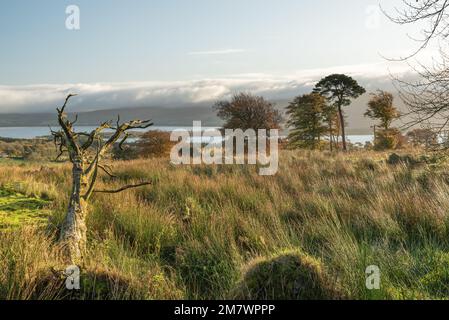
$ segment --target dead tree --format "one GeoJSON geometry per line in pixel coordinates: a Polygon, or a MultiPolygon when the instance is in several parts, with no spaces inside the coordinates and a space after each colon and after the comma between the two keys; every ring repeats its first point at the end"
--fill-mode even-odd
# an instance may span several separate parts
{"type": "Polygon", "coordinates": [[[115,124],[110,121],[102,124],[90,133],[75,132],[74,125],[77,119],[71,122],[65,112],[69,99],[76,95],[69,95],[62,107],[57,109],[60,131],[52,131],[55,144],[59,150],[58,160],[62,155],[67,155],[72,165],[72,188],[67,213],[60,234],[60,240],[63,244],[68,259],[74,263],[81,261],[86,249],[87,230],[86,225],[86,217],[88,213],[88,202],[92,195],[98,193],[118,193],[126,190],[152,184],[148,181],[133,185],[127,185],[115,190],[98,190],[96,186],[100,172],[114,178],[111,168],[103,163],[105,154],[118,142],[120,149],[129,136],[129,131],[136,129],[145,129],[153,125],[150,120],[136,120],[128,122],[120,123],[120,116],[115,124]],[[111,136],[105,140],[103,134],[105,130],[112,130],[111,136]]]}

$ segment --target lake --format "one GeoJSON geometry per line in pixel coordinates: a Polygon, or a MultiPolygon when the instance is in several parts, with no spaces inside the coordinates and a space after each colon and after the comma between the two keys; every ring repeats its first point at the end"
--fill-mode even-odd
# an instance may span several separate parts
{"type": "MultiPolygon", "coordinates": [[[[0,137],[18,139],[30,139],[38,137],[46,136],[50,136],[50,129],[47,127],[0,127],[0,137]]],[[[373,142],[373,135],[349,135],[348,138],[351,143],[359,143],[364,144],[367,142],[373,142]]],[[[192,127],[170,126],[153,126],[150,130],[157,130],[169,132],[178,129],[192,130],[192,127]]],[[[76,127],[77,131],[89,132],[97,128],[93,126],[80,126],[76,127]]],[[[203,129],[214,129],[209,127],[203,127],[203,129]]],[[[147,131],[148,129],[143,130],[134,130],[137,131],[147,131]]]]}

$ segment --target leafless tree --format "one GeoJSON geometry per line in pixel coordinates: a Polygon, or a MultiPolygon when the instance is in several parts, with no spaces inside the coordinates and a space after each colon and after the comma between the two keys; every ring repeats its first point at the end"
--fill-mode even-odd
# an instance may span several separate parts
{"type": "Polygon", "coordinates": [[[449,36],[449,17],[448,13],[449,5],[449,0],[402,0],[403,5],[402,8],[396,8],[395,15],[388,13],[384,10],[385,15],[388,17],[394,22],[401,25],[414,24],[421,22],[428,24],[422,31],[422,38],[412,38],[420,43],[419,48],[413,53],[407,57],[401,58],[405,60],[412,57],[428,46],[432,39],[437,38],[447,39],[449,36]]]}
{"type": "Polygon", "coordinates": [[[416,40],[420,42],[419,48],[411,55],[402,59],[408,61],[409,65],[414,72],[417,80],[413,81],[395,78],[394,82],[402,99],[409,111],[403,114],[404,124],[403,129],[407,130],[412,128],[421,127],[432,130],[438,135],[445,133],[449,124],[449,57],[447,51],[449,32],[449,0],[403,0],[403,9],[396,9],[396,17],[388,15],[393,22],[400,24],[409,24],[424,23],[426,27],[422,31],[422,38],[416,40]],[[433,39],[440,40],[440,58],[434,58],[430,66],[422,63],[410,63],[409,58],[416,56],[419,52],[426,48],[433,39]]]}
{"type": "Polygon", "coordinates": [[[62,107],[57,109],[60,131],[51,131],[59,151],[58,159],[66,153],[72,165],[72,188],[66,217],[61,231],[60,240],[63,244],[68,258],[73,263],[81,261],[86,248],[86,239],[87,235],[86,224],[86,218],[88,211],[87,204],[92,195],[98,193],[112,194],[121,192],[126,190],[151,184],[150,182],[144,182],[134,185],[127,185],[115,190],[102,190],[95,188],[101,171],[111,177],[115,177],[108,165],[104,164],[104,156],[117,142],[122,147],[129,135],[129,130],[138,129],[146,129],[152,125],[151,120],[137,120],[121,123],[119,116],[115,125],[110,121],[102,124],[90,133],[76,132],[74,126],[77,120],[70,121],[65,111],[69,100],[76,95],[69,95],[62,107]],[[108,139],[104,140],[103,132],[108,129],[113,131],[108,139]]]}
{"type": "Polygon", "coordinates": [[[405,122],[404,129],[408,129],[418,126],[424,126],[432,128],[440,133],[446,129],[449,123],[449,57],[445,53],[441,51],[441,60],[438,62],[434,61],[433,65],[429,67],[421,64],[412,68],[418,76],[418,80],[414,81],[407,81],[400,79],[395,79],[395,83],[399,93],[400,97],[407,107],[409,112],[402,114],[408,118],[405,122]]]}

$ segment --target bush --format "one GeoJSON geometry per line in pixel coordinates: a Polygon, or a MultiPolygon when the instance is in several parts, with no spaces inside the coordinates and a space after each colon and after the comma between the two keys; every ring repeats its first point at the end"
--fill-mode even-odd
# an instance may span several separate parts
{"type": "Polygon", "coordinates": [[[175,143],[170,140],[170,133],[162,131],[155,130],[153,131],[149,131],[145,133],[140,137],[138,141],[133,143],[125,144],[120,148],[119,144],[115,145],[113,149],[113,157],[118,160],[131,160],[141,158],[158,158],[169,157],[171,150],[175,143]]]}
{"type": "Polygon", "coordinates": [[[112,157],[116,160],[133,160],[138,158],[139,157],[137,148],[135,144],[134,143],[126,144],[121,147],[117,144],[113,146],[112,153],[112,157]]]}
{"type": "Polygon", "coordinates": [[[417,161],[413,156],[408,155],[404,155],[402,156],[395,153],[393,153],[388,157],[387,162],[388,164],[393,165],[405,164],[408,165],[414,165],[419,163],[418,159],[417,161]]]}
{"type": "Polygon", "coordinates": [[[399,130],[392,128],[392,129],[377,131],[375,139],[375,147],[374,145],[375,150],[389,150],[402,148],[406,144],[406,140],[399,130]]]}
{"type": "Polygon", "coordinates": [[[235,298],[247,300],[336,300],[344,298],[338,289],[332,285],[329,277],[320,261],[297,251],[288,251],[269,258],[259,258],[249,264],[242,280],[234,293],[235,298]]]}
{"type": "Polygon", "coordinates": [[[174,144],[170,139],[170,133],[156,130],[154,131],[149,131],[144,134],[137,143],[139,151],[139,155],[143,157],[148,158],[168,157],[172,148],[174,144]]]}

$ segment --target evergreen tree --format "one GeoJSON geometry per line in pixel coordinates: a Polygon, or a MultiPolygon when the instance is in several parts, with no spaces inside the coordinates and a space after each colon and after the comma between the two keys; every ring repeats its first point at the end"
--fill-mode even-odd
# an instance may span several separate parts
{"type": "Polygon", "coordinates": [[[318,83],[313,91],[326,97],[330,103],[334,106],[338,113],[343,146],[343,150],[347,151],[346,135],[345,130],[345,119],[343,109],[344,106],[348,106],[351,104],[351,100],[357,98],[366,92],[366,90],[358,84],[356,80],[344,74],[335,74],[327,77],[318,82],[318,83]]]}
{"type": "Polygon", "coordinates": [[[287,114],[289,117],[288,125],[291,129],[289,137],[289,144],[291,148],[296,148],[319,149],[323,135],[328,131],[328,129],[324,122],[326,103],[326,99],[322,96],[315,93],[314,93],[296,97],[289,105],[287,108],[287,114]]]}

